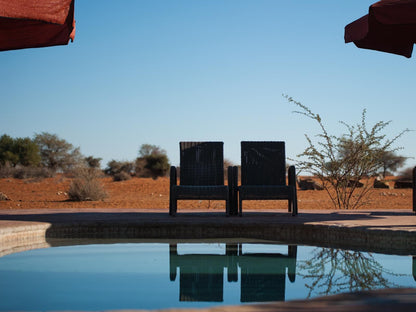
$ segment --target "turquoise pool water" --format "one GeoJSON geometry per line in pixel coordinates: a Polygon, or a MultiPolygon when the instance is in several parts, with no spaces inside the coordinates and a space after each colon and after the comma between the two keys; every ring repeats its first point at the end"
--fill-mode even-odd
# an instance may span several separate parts
{"type": "Polygon", "coordinates": [[[156,243],[130,243],[75,245],[33,250],[7,255],[0,258],[0,311],[26,310],[30,311],[67,310],[155,309],[178,307],[188,308],[221,305],[234,305],[257,302],[277,301],[310,298],[323,295],[360,290],[393,287],[416,287],[415,257],[411,256],[397,256],[319,247],[284,245],[267,242],[251,242],[234,240],[202,243],[172,241],[156,243]]]}

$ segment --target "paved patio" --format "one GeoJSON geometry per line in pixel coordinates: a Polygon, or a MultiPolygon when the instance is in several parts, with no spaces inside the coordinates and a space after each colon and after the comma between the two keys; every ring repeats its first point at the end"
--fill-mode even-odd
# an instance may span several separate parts
{"type": "MultiPolygon", "coordinates": [[[[152,239],[229,238],[236,237],[265,239],[298,244],[326,246],[407,255],[416,255],[416,214],[410,210],[384,210],[332,211],[328,210],[304,211],[294,218],[285,211],[262,212],[256,211],[246,211],[242,217],[226,217],[223,212],[212,212],[179,211],[176,217],[170,217],[166,210],[102,209],[78,209],[38,210],[0,210],[0,256],[23,250],[50,246],[52,239],[69,237],[97,239],[106,238],[152,239]]],[[[349,294],[315,299],[311,301],[297,301],[263,305],[205,309],[202,311],[307,311],[351,311],[390,311],[394,308],[403,311],[416,311],[416,289],[400,290],[393,289],[367,293],[349,294]]]]}

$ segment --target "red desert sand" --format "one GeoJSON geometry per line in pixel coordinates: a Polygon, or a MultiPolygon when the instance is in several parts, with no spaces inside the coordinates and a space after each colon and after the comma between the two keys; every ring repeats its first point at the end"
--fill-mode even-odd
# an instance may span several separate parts
{"type": "MultiPolygon", "coordinates": [[[[0,200],[0,209],[29,209],[33,208],[40,209],[79,208],[102,208],[165,209],[168,213],[169,201],[169,178],[159,178],[155,180],[148,178],[135,178],[125,181],[114,182],[110,177],[99,179],[107,193],[107,198],[101,201],[87,201],[79,202],[69,201],[67,195],[71,179],[62,175],[58,175],[54,177],[39,180],[33,179],[22,179],[6,178],[0,179],[0,191],[4,196],[0,200]]],[[[412,209],[412,189],[373,189],[368,199],[368,203],[359,209],[412,209]]],[[[310,209],[335,209],[326,191],[310,190],[298,190],[299,211],[310,209]]],[[[182,209],[200,211],[225,211],[225,201],[191,200],[185,201],[178,201],[178,213],[182,209]]],[[[247,201],[243,204],[245,209],[264,211],[275,209],[287,209],[287,201],[247,201]]]]}

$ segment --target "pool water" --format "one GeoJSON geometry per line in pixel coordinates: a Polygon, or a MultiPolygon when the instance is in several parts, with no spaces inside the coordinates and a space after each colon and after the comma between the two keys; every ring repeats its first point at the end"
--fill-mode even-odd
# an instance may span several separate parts
{"type": "Polygon", "coordinates": [[[379,254],[319,247],[284,245],[268,242],[233,241],[211,242],[184,242],[174,241],[155,243],[130,243],[75,245],[25,251],[0,257],[0,311],[25,310],[29,311],[66,310],[159,309],[176,307],[189,308],[219,305],[236,305],[248,303],[302,299],[344,292],[392,287],[416,287],[415,257],[379,254]]]}

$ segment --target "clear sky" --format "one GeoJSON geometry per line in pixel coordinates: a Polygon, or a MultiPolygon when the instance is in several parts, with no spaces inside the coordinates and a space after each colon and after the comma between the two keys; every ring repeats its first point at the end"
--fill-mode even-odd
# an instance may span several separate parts
{"type": "MultiPolygon", "coordinates": [[[[339,134],[346,130],[339,122],[359,123],[363,108],[367,109],[367,121],[370,126],[380,120],[393,122],[385,130],[392,137],[405,128],[415,129],[416,57],[410,58],[374,51],[359,49],[353,44],[344,44],[344,26],[368,12],[368,7],[376,0],[166,0],[77,0],[75,4],[76,32],[75,41],[66,46],[0,52],[0,135],[7,134],[13,137],[33,137],[35,133],[46,132],[53,133],[79,147],[85,156],[102,157],[102,168],[111,160],[135,160],[141,145],[145,143],[157,145],[166,150],[172,165],[179,165],[179,141],[219,140],[224,142],[224,157],[238,165],[240,161],[240,140],[285,140],[287,156],[293,158],[306,148],[305,133],[313,135],[319,132],[317,125],[303,116],[293,113],[297,108],[281,96],[286,93],[321,115],[330,132],[339,134]]],[[[398,153],[410,157],[416,156],[416,132],[409,132],[396,143],[405,148],[398,153]]],[[[416,159],[410,159],[407,166],[416,165],[416,159]]]]}

